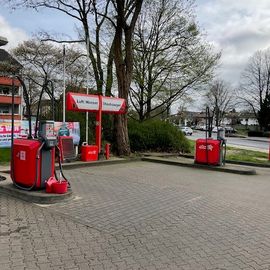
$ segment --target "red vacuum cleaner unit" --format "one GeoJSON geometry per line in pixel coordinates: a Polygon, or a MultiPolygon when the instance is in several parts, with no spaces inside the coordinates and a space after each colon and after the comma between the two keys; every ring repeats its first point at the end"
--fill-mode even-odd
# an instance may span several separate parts
{"type": "Polygon", "coordinates": [[[12,154],[13,162],[12,160],[11,167],[12,177],[16,183],[25,187],[32,187],[36,189],[44,189],[47,181],[50,177],[54,176],[54,164],[55,148],[44,150],[44,143],[38,140],[30,139],[15,139],[14,142],[12,154]]]}

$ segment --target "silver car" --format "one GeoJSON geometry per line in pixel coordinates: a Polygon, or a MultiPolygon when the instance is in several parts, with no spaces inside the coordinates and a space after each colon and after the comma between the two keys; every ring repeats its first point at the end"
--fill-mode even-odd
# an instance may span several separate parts
{"type": "Polygon", "coordinates": [[[193,131],[190,127],[185,126],[180,128],[182,132],[186,135],[192,135],[193,131]]]}

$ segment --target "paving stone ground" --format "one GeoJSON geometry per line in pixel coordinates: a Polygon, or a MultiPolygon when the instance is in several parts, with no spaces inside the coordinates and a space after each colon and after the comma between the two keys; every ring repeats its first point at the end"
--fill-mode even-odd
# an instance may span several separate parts
{"type": "Polygon", "coordinates": [[[0,195],[0,269],[195,269],[229,269],[270,269],[270,169],[259,169],[257,176],[245,176],[143,162],[134,162],[123,164],[70,170],[66,171],[76,197],[70,201],[44,206],[24,202],[5,195],[0,195]]]}

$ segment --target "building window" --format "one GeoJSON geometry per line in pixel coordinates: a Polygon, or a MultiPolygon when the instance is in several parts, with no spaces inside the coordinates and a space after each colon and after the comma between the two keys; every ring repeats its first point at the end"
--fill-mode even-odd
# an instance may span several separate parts
{"type": "MultiPolygon", "coordinates": [[[[0,104],[0,114],[11,114],[12,109],[11,105],[5,104],[0,104]]],[[[15,104],[14,107],[14,114],[19,114],[19,105],[15,104]]]]}
{"type": "MultiPolygon", "coordinates": [[[[0,85],[0,95],[11,95],[12,93],[12,86],[4,85],[0,85]]],[[[19,88],[18,86],[14,86],[14,94],[17,95],[19,94],[19,88]]]]}
{"type": "Polygon", "coordinates": [[[0,113],[4,114],[8,114],[9,112],[9,105],[0,105],[0,113]]]}

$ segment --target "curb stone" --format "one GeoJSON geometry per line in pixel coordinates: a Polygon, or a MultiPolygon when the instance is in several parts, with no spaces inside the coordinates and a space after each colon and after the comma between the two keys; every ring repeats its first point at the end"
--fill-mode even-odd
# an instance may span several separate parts
{"type": "MultiPolygon", "coordinates": [[[[270,168],[270,164],[258,163],[248,162],[242,161],[226,160],[226,163],[231,164],[240,165],[256,167],[269,168],[270,168]]],[[[186,154],[180,154],[177,156],[183,157],[189,159],[194,159],[194,156],[186,154]]]]}
{"type": "Polygon", "coordinates": [[[51,204],[70,199],[72,198],[73,193],[71,189],[69,189],[67,193],[63,194],[60,194],[46,193],[45,190],[31,191],[27,191],[21,190],[15,187],[12,182],[9,176],[7,176],[7,180],[1,182],[0,187],[0,193],[12,196],[25,201],[34,203],[43,204],[51,204]]]}
{"type": "Polygon", "coordinates": [[[145,157],[140,160],[144,161],[160,163],[164,164],[171,165],[186,167],[202,169],[214,171],[218,171],[227,173],[231,173],[243,175],[256,175],[256,170],[252,169],[240,168],[242,169],[235,168],[231,168],[221,167],[202,165],[204,164],[189,163],[178,161],[165,159],[161,158],[153,157],[145,157]]]}

